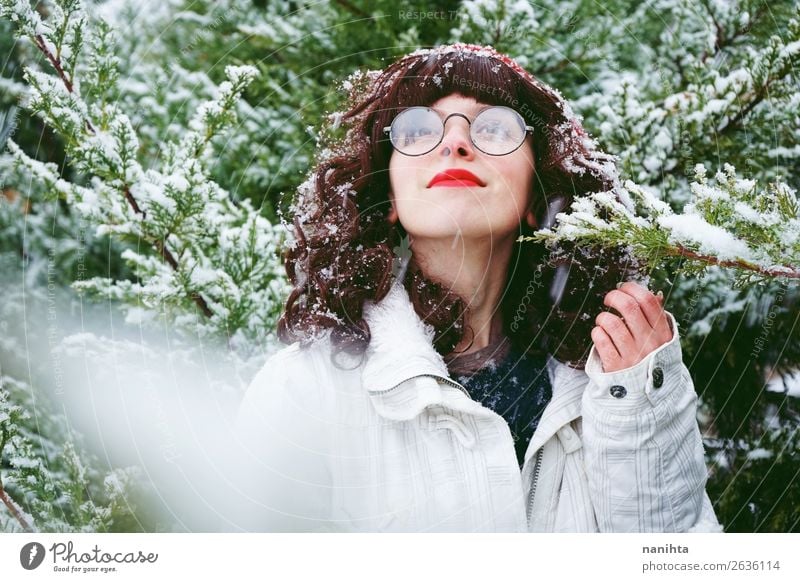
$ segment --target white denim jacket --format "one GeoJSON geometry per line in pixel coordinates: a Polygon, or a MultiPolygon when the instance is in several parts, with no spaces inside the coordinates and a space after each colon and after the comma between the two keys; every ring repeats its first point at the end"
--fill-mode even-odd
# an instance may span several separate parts
{"type": "Polygon", "coordinates": [[[419,319],[403,286],[396,283],[385,299],[364,309],[372,335],[365,359],[344,361],[345,370],[332,365],[327,338],[304,350],[294,343],[273,355],[251,383],[240,409],[232,456],[239,468],[234,474],[237,504],[229,528],[256,531],[352,531],[657,532],[722,531],[705,490],[707,474],[696,416],[696,395],[689,374],[682,361],[677,324],[670,313],[675,337],[634,367],[605,374],[593,347],[585,373],[549,358],[548,367],[553,393],[529,445],[521,472],[509,428],[503,417],[471,399],[462,387],[449,378],[445,363],[432,344],[432,329],[419,319]]]}

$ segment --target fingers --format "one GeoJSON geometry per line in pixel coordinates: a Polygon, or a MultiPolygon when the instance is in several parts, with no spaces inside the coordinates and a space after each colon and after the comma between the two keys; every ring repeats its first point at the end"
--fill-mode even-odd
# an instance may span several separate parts
{"type": "Polygon", "coordinates": [[[664,321],[663,298],[659,298],[643,286],[639,284],[631,282],[625,282],[618,291],[623,292],[634,299],[637,303],[642,314],[653,328],[664,321]]]}
{"type": "Polygon", "coordinates": [[[651,347],[657,347],[670,341],[674,336],[670,320],[663,307],[663,294],[655,295],[641,285],[632,282],[628,282],[619,288],[637,299],[640,309],[652,326],[652,330],[649,341],[654,345],[651,347]]]}
{"type": "Polygon", "coordinates": [[[603,366],[604,372],[609,372],[624,368],[621,357],[614,344],[603,328],[599,327],[594,327],[591,332],[591,337],[598,355],[603,366]]]}
{"type": "Polygon", "coordinates": [[[612,342],[617,351],[624,359],[625,354],[630,354],[636,347],[634,338],[624,321],[619,317],[611,313],[606,312],[602,312],[595,319],[597,325],[605,332],[612,342]]]}
{"type": "Polygon", "coordinates": [[[626,282],[619,289],[610,291],[604,298],[604,304],[618,312],[620,316],[607,312],[600,313],[595,319],[597,326],[590,333],[605,372],[620,370],[639,363],[650,352],[671,340],[673,336],[669,319],[663,308],[663,298],[655,295],[638,283],[626,282]]]}
{"type": "Polygon", "coordinates": [[[626,292],[619,290],[612,290],[604,296],[604,304],[615,309],[622,318],[633,336],[636,342],[641,343],[643,339],[650,335],[653,327],[642,311],[636,298],[626,292]]]}

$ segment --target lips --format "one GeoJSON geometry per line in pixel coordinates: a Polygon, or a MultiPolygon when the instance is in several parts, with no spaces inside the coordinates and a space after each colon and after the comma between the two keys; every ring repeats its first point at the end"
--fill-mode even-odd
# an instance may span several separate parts
{"type": "Polygon", "coordinates": [[[432,187],[436,185],[441,186],[480,187],[485,186],[485,183],[472,173],[465,169],[453,168],[435,175],[428,184],[428,188],[432,187]]]}

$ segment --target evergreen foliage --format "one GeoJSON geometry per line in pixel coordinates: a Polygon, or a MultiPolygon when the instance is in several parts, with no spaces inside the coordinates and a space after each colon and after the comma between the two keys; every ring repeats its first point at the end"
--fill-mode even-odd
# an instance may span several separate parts
{"type": "MultiPolygon", "coordinates": [[[[396,2],[351,0],[313,3],[249,0],[135,2],[131,0],[0,0],[0,150],[0,256],[27,289],[54,285],[111,301],[129,313],[129,323],[168,325],[178,333],[223,340],[236,357],[257,359],[275,340],[275,325],[287,288],[279,253],[290,240],[283,222],[294,193],[337,129],[337,114],[361,72],[376,69],[417,48],[455,41],[493,45],[566,96],[599,146],[617,157],[622,179],[616,191],[580,197],[529,244],[547,244],[556,254],[574,246],[623,248],[648,265],[651,287],[664,289],[666,305],[679,322],[684,356],[698,390],[710,469],[709,493],[726,531],[798,531],[798,368],[800,364],[800,171],[800,84],[800,9],[796,1],[612,0],[600,3],[581,0],[396,2]]],[[[0,510],[0,530],[35,528],[51,531],[154,529],[144,510],[124,507],[136,469],[103,469],[37,394],[36,385],[4,376],[0,397],[0,482],[9,501],[0,510]]],[[[0,345],[11,350],[15,330],[4,328],[0,345]]]]}

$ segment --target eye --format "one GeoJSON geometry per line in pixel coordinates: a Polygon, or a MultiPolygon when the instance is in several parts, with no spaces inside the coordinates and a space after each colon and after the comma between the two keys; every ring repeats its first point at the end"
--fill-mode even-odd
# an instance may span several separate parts
{"type": "Polygon", "coordinates": [[[426,125],[422,125],[418,126],[406,128],[403,133],[403,137],[405,145],[411,145],[418,141],[426,141],[431,139],[435,139],[438,135],[438,129],[432,126],[426,125]]]}
{"type": "Polygon", "coordinates": [[[415,129],[413,133],[415,137],[425,137],[433,135],[437,132],[433,127],[429,126],[422,126],[415,129]]]}
{"type": "Polygon", "coordinates": [[[482,120],[475,126],[475,131],[476,135],[485,138],[493,139],[497,140],[502,139],[507,139],[511,136],[511,132],[507,123],[506,124],[503,120],[493,119],[482,120]]]}
{"type": "Polygon", "coordinates": [[[439,135],[441,130],[441,123],[437,115],[432,111],[422,108],[412,108],[403,112],[396,118],[394,130],[398,143],[408,146],[413,145],[418,142],[427,142],[431,140],[435,140],[439,135]]]}

